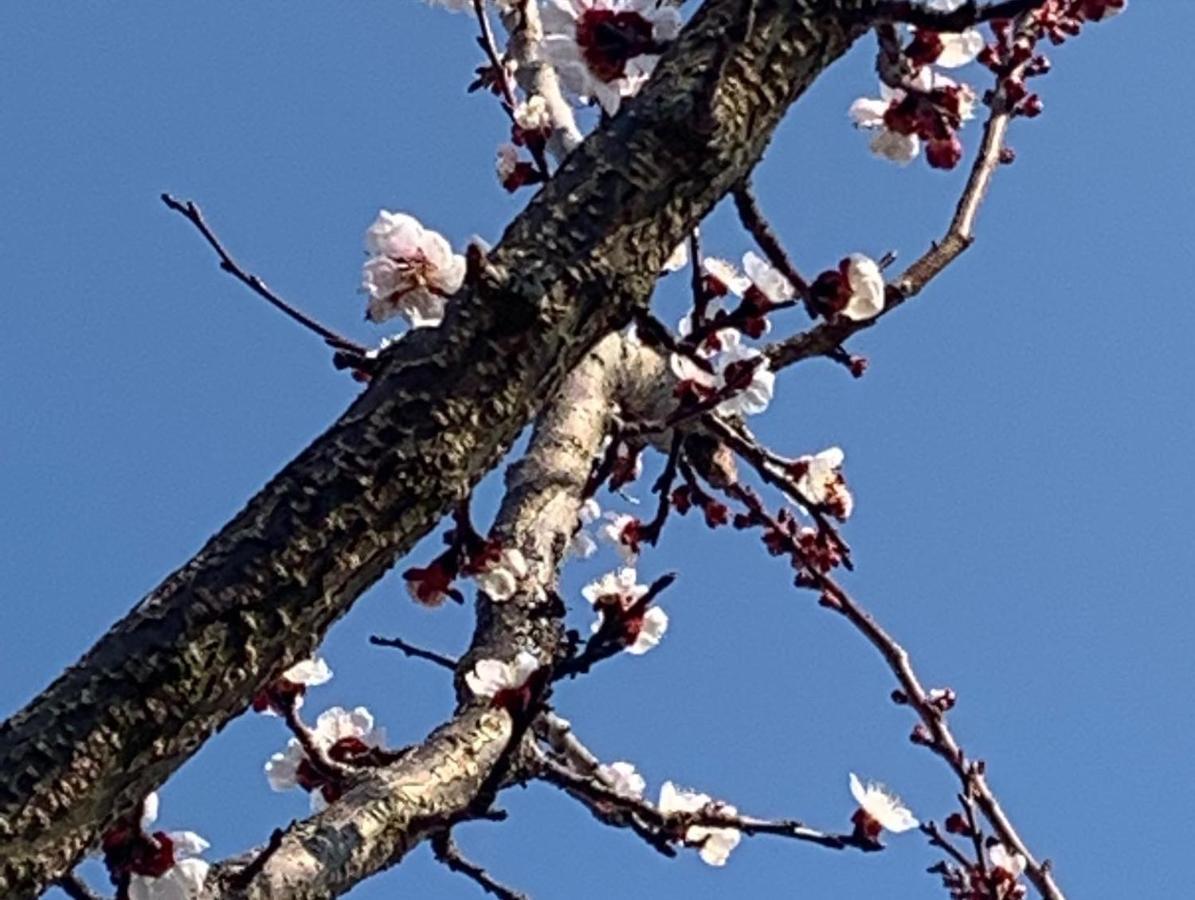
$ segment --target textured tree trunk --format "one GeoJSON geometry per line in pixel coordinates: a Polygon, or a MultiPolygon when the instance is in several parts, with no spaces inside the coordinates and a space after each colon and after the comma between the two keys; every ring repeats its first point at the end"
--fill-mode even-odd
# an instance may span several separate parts
{"type": "MultiPolygon", "coordinates": [[[[849,0],[707,0],[640,97],[583,143],[508,230],[438,329],[414,332],[386,354],[378,377],[338,421],[285,468],[184,567],[171,575],[30,705],[0,727],[0,897],[29,897],[67,870],[110,821],[153,789],[287,665],[309,653],[336,619],[492,467],[524,425],[592,346],[645,303],[668,251],[755,165],[784,110],[860,34],[849,0]]],[[[479,767],[501,725],[483,714],[464,740],[479,767]]],[[[408,828],[391,843],[396,859],[415,833],[408,828]]]]}

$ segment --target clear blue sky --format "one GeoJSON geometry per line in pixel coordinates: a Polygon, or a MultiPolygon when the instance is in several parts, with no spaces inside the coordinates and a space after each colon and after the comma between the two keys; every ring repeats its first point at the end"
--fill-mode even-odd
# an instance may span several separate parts
{"type": "MultiPolygon", "coordinates": [[[[357,288],[363,231],[380,207],[411,211],[459,243],[476,233],[493,240],[525,200],[497,188],[491,162],[505,127],[495,104],[463,90],[478,59],[470,20],[409,1],[305,4],[224,3],[4,4],[0,11],[0,375],[4,412],[0,438],[0,715],[17,710],[205,539],[346,406],[358,386],[331,369],[325,349],[221,274],[193,232],[156,200],[163,189],[200,201],[232,250],[284,294],[337,328],[372,341],[357,288]]],[[[1190,808],[1193,470],[1191,246],[1189,59],[1170,36],[1195,32],[1195,3],[1136,0],[1127,15],[1052,53],[1056,71],[1041,82],[1047,114],[1013,131],[1020,161],[1000,174],[974,249],[925,295],[856,342],[873,364],[862,382],[818,361],[786,373],[760,430],[787,453],[842,444],[859,506],[847,530],[860,567],[849,583],[909,647],[927,681],[959,690],[955,726],[966,747],[983,758],[1018,827],[1075,898],[1182,894],[1190,808]]],[[[955,786],[940,763],[906,741],[911,717],[888,702],[889,673],[846,625],[791,589],[787,571],[749,539],[681,521],[640,565],[647,576],[676,567],[683,575],[664,600],[673,626],[657,652],[618,660],[558,692],[559,708],[603,757],[635,761],[653,788],[671,777],[762,815],[793,815],[830,828],[848,826],[848,770],[893,783],[922,817],[943,818],[955,786]]],[[[746,840],[721,872],[688,855],[670,862],[545,787],[505,794],[510,822],[460,828],[463,849],[533,897],[925,897],[939,890],[923,870],[935,857],[916,835],[866,859],[766,838],[746,840]]],[[[791,111],[757,176],[764,204],[801,265],[816,272],[850,251],[917,253],[943,226],[962,177],[877,162],[845,119],[850,100],[873,89],[870,46],[858,46],[791,111]]],[[[371,632],[392,633],[452,653],[467,645],[470,611],[415,609],[392,574],[366,595],[323,649],[337,675],[307,706],[368,704],[400,743],[419,739],[451,709],[451,686],[439,672],[365,643],[371,632]]],[[[163,824],[206,834],[215,859],[253,844],[306,809],[306,797],[270,793],[260,766],[287,739],[278,721],[245,715],[209,744],[164,788],[163,824]]],[[[476,886],[435,866],[425,848],[352,896],[478,898],[476,886]]],[[[706,231],[709,248],[734,257],[749,247],[723,209],[706,231]]],[[[593,574],[597,564],[567,570],[568,598],[593,574]]],[[[671,319],[682,285],[667,284],[658,298],[671,319]]],[[[486,512],[497,497],[491,478],[481,495],[486,512]]]]}

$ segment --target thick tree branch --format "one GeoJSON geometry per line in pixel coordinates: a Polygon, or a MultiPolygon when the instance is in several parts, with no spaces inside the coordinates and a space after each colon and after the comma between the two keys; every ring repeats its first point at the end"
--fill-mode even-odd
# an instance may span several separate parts
{"type": "MultiPolygon", "coordinates": [[[[578,147],[505,234],[472,284],[455,299],[441,328],[415,330],[383,355],[377,376],[341,419],[289,464],[186,565],[168,578],[40,696],[0,727],[0,894],[24,896],[64,874],[104,827],[161,782],[286,666],[309,653],[329,626],[494,465],[535,410],[602,335],[627,322],[633,309],[645,302],[666,257],[718,199],[750,173],[787,106],[860,35],[851,0],[757,0],[745,24],[741,0],[706,0],[638,98],[578,147]]],[[[452,747],[486,759],[503,727],[477,720],[468,736],[453,733],[452,747]]],[[[404,848],[412,832],[400,824],[394,847],[404,848]]]]}

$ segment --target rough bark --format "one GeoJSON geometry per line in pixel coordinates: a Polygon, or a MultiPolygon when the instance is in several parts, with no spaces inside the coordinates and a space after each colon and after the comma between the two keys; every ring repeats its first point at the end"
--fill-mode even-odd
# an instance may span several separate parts
{"type": "MultiPolygon", "coordinates": [[[[340,895],[364,878],[394,864],[422,840],[481,810],[488,781],[507,775],[495,768],[510,760],[505,754],[514,735],[510,715],[471,701],[462,693],[463,708],[408,756],[381,770],[365,770],[360,784],[319,815],[292,825],[249,880],[239,876],[262,849],[216,868],[209,878],[207,900],[303,900],[340,895]]],[[[620,386],[628,374],[646,369],[634,365],[644,358],[620,334],[605,338],[566,379],[558,395],[539,420],[525,456],[508,470],[506,492],[494,530],[506,546],[517,547],[529,562],[529,575],[511,601],[498,604],[479,596],[477,629],[470,649],[458,667],[462,674],[480,657],[511,658],[518,649],[532,649],[549,665],[562,648],[561,609],[551,601],[569,540],[573,534],[591,466],[609,429],[620,386]]]]}
{"type": "Polygon", "coordinates": [[[757,161],[784,110],[861,32],[849,0],[707,0],[641,96],[580,146],[508,230],[440,329],[415,332],[387,353],[377,379],[335,424],[285,468],[187,564],[169,577],[31,704],[0,727],[0,896],[31,896],[69,868],[109,821],[159,784],[287,664],[309,653],[329,626],[493,466],[524,424],[592,345],[645,302],[666,254],[757,161]]]}

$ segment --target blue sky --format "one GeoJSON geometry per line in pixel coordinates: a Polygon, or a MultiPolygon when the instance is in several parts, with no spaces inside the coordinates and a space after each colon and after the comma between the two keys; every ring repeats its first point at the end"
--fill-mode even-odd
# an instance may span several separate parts
{"type": "MultiPolygon", "coordinates": [[[[371,342],[357,289],[363,231],[380,207],[410,211],[461,245],[473,233],[493,240],[529,196],[508,197],[494,182],[491,159],[505,127],[495,104],[463,90],[478,59],[470,21],[410,1],[305,4],[223,3],[7,4],[0,8],[0,291],[0,376],[5,411],[0,436],[0,715],[17,710],[213,532],[350,401],[358,386],[331,369],[324,348],[222,275],[194,233],[156,200],[163,189],[200,201],[232,251],[282,293],[334,327],[371,342]]],[[[858,508],[846,531],[859,565],[848,584],[907,645],[926,680],[960,692],[953,723],[965,746],[983,759],[1016,824],[1074,897],[1160,896],[1180,889],[1190,800],[1191,577],[1193,310],[1185,267],[1192,239],[1191,121],[1173,109],[1191,68],[1168,38],[1195,30],[1195,4],[1155,0],[1051,53],[1056,70],[1041,83],[1047,114],[1013,130],[1018,162],[1000,173],[974,248],[924,295],[854,344],[873,364],[860,382],[828,363],[809,362],[785,373],[759,431],[788,454],[843,445],[858,508]]],[[[749,539],[678,520],[640,571],[682,573],[665,599],[673,629],[648,657],[619,659],[558,692],[558,708],[604,758],[634,760],[655,790],[665,778],[703,789],[757,815],[795,816],[829,829],[848,825],[847,771],[891,782],[923,818],[944,818],[955,786],[941,764],[905,740],[912,720],[887,700],[892,678],[858,637],[791,586],[787,571],[749,539]]],[[[867,859],[763,838],[746,841],[723,871],[709,870],[691,853],[667,862],[626,833],[604,829],[566,797],[537,786],[502,797],[511,821],[460,828],[463,850],[533,897],[932,897],[931,851],[914,835],[867,859]]],[[[962,177],[874,161],[844,115],[852,98],[873,91],[870,46],[859,46],[793,108],[758,173],[761,200],[801,266],[817,272],[852,250],[911,258],[945,225],[962,177]]],[[[330,636],[323,651],[338,675],[307,706],[367,704],[399,743],[417,740],[451,709],[451,687],[441,673],[366,643],[377,631],[456,653],[469,640],[470,611],[415,609],[393,574],[369,592],[330,636]]],[[[260,765],[286,738],[278,721],[245,715],[207,745],[163,790],[163,824],[203,832],[217,857],[244,849],[305,810],[305,797],[271,794],[260,765]]],[[[480,897],[474,885],[437,867],[425,848],[351,896],[480,897]]],[[[723,209],[705,230],[709,250],[736,257],[750,246],[723,209]]],[[[568,569],[566,590],[581,624],[579,587],[613,558],[568,569]]],[[[685,286],[676,278],[657,297],[666,319],[678,314],[685,286]]],[[[479,519],[491,515],[497,495],[493,478],[479,491],[479,519]]]]}

